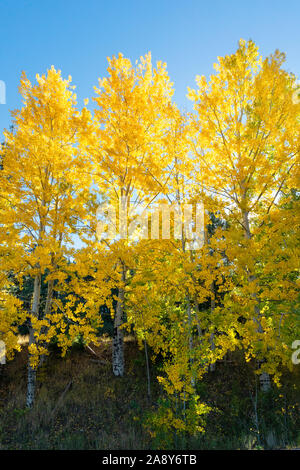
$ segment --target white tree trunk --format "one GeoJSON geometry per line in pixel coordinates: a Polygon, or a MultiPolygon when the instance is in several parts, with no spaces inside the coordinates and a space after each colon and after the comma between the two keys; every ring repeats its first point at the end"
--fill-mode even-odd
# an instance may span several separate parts
{"type": "MultiPolygon", "coordinates": [[[[36,383],[36,369],[33,368],[30,363],[31,356],[29,353],[28,359],[27,382],[27,390],[26,405],[29,409],[33,406],[34,402],[36,383]]],[[[40,301],[41,283],[41,275],[37,274],[34,280],[34,288],[32,306],[32,314],[38,319],[40,301]]],[[[35,343],[34,333],[35,332],[30,321],[29,332],[29,346],[35,343]]]]}
{"type": "Polygon", "coordinates": [[[271,383],[270,376],[267,372],[263,372],[259,375],[260,387],[263,392],[268,392],[271,388],[271,383]]]}
{"type": "MultiPolygon", "coordinates": [[[[114,329],[112,351],[112,363],[113,371],[114,375],[122,377],[124,374],[124,347],[123,332],[121,326],[123,322],[124,298],[124,288],[123,286],[118,289],[118,300],[114,320],[114,329]]],[[[123,268],[122,275],[122,282],[125,283],[125,268],[123,268]]]]}

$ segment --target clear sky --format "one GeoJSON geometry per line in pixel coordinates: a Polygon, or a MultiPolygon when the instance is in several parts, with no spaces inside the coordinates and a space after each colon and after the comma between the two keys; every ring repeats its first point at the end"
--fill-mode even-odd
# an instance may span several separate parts
{"type": "Polygon", "coordinates": [[[190,107],[186,94],[187,86],[194,86],[195,75],[208,75],[212,73],[212,66],[218,57],[234,52],[240,38],[255,40],[264,56],[269,54],[277,48],[287,54],[287,69],[300,76],[300,0],[294,0],[105,0],[0,0],[0,79],[6,83],[6,104],[0,104],[0,132],[11,123],[9,110],[20,107],[21,103],[18,87],[21,71],[25,70],[30,79],[34,80],[36,73],[42,74],[52,65],[62,70],[63,76],[72,76],[78,97],[78,106],[82,106],[84,97],[91,98],[98,78],[106,75],[107,57],[121,52],[133,61],[151,50],[154,61],[159,60],[167,62],[169,74],[175,85],[175,99],[181,108],[190,107]]]}

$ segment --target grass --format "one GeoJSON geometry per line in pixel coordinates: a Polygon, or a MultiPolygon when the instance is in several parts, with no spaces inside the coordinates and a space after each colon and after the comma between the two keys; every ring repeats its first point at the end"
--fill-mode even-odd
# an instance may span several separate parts
{"type": "Polygon", "coordinates": [[[109,363],[110,355],[110,343],[104,343],[98,348],[94,348],[101,357],[101,363],[87,351],[73,350],[64,359],[55,354],[38,370],[37,381],[37,396],[34,409],[29,411],[25,409],[26,371],[26,354],[25,350],[9,363],[1,378],[0,449],[146,449],[149,445],[148,435],[136,418],[149,406],[146,393],[145,374],[141,367],[135,367],[136,357],[142,355],[134,343],[126,342],[125,349],[129,362],[126,376],[122,379],[113,377],[109,363]]]}
{"type": "MultiPolygon", "coordinates": [[[[152,439],[145,425],[145,417],[150,411],[155,412],[155,404],[161,392],[155,379],[156,371],[152,364],[152,405],[148,401],[144,352],[138,349],[137,344],[130,338],[125,342],[126,374],[122,379],[114,377],[111,371],[111,341],[104,338],[99,347],[93,348],[97,356],[87,349],[82,350],[77,346],[62,359],[55,350],[38,371],[36,402],[32,410],[25,409],[26,373],[27,352],[26,348],[2,369],[0,380],[0,449],[100,449],[107,450],[160,448],[160,443],[152,439]]],[[[255,449],[268,447],[263,438],[265,427],[271,425],[276,437],[276,448],[293,448],[300,445],[300,415],[299,394],[300,372],[297,368],[294,374],[285,374],[281,389],[274,389],[267,399],[256,394],[254,371],[236,355],[233,362],[217,364],[216,371],[208,374],[198,388],[201,399],[214,408],[207,418],[206,432],[181,441],[178,435],[168,448],[209,449],[255,449]]]]}

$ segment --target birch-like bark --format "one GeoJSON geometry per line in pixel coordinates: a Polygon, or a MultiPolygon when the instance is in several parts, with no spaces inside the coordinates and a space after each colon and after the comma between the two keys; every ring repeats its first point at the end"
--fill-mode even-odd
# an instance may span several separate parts
{"type": "Polygon", "coordinates": [[[122,270],[122,287],[119,287],[118,294],[118,298],[114,320],[114,329],[112,351],[112,366],[114,375],[122,377],[124,374],[124,367],[125,369],[124,360],[124,345],[123,332],[121,327],[123,322],[124,302],[124,297],[125,291],[124,286],[126,278],[125,273],[125,268],[123,265],[122,270]]]}
{"type": "MultiPolygon", "coordinates": [[[[30,352],[28,358],[27,381],[27,391],[26,404],[27,408],[32,408],[34,402],[36,383],[36,369],[31,366],[31,356],[30,352]]],[[[41,275],[40,273],[35,276],[34,283],[34,288],[32,304],[32,315],[37,318],[39,314],[40,298],[41,288],[41,275]]],[[[34,330],[30,321],[29,330],[29,346],[35,343],[34,330]]]]}

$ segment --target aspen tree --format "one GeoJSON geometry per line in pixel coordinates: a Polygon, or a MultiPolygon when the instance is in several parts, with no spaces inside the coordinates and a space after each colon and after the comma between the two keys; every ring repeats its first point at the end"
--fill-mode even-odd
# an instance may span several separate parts
{"type": "Polygon", "coordinates": [[[107,242],[115,257],[119,279],[115,286],[118,290],[117,305],[114,317],[114,333],[112,358],[114,375],[121,377],[124,373],[124,359],[122,326],[124,319],[125,288],[127,283],[128,269],[130,268],[129,245],[127,238],[127,215],[131,221],[130,209],[126,206],[134,201],[134,206],[147,199],[147,194],[151,193],[161,170],[161,141],[166,131],[165,116],[173,91],[167,73],[165,64],[158,62],[156,68],[152,67],[150,52],[133,66],[130,60],[120,54],[116,57],[109,58],[108,76],[99,81],[99,88],[95,88],[96,96],[95,101],[97,105],[94,118],[95,132],[89,147],[94,165],[94,179],[100,190],[105,192],[107,202],[116,208],[119,219],[119,239],[107,242]],[[122,207],[122,215],[117,211],[122,207]]]}
{"type": "MultiPolygon", "coordinates": [[[[189,97],[194,103],[193,137],[191,143],[195,161],[195,172],[208,195],[213,193],[220,203],[219,208],[227,218],[230,227],[223,234],[219,231],[215,238],[226,238],[225,251],[231,263],[236,287],[225,296],[223,310],[239,332],[245,350],[246,358],[256,357],[260,367],[259,373],[262,390],[270,389],[270,374],[277,374],[280,361],[288,362],[288,349],[277,335],[274,326],[279,324],[281,317],[276,306],[276,298],[274,303],[266,301],[265,270],[272,266],[278,274],[279,258],[282,254],[282,238],[280,244],[276,238],[271,238],[270,222],[283,193],[291,188],[299,163],[299,103],[294,102],[295,77],[283,69],[284,55],[277,51],[264,60],[259,56],[257,47],[251,40],[247,43],[242,39],[236,52],[219,60],[215,67],[216,72],[208,81],[203,77],[196,78],[198,88],[194,90],[189,89],[189,97]],[[265,248],[270,256],[269,260],[264,259],[265,248]],[[239,317],[243,317],[245,322],[238,321],[239,317]]],[[[284,270],[277,281],[284,299],[287,292],[295,299],[295,287],[292,280],[287,277],[283,280],[284,270]]],[[[288,313],[283,320],[288,323],[288,313]]]]}
{"type": "Polygon", "coordinates": [[[46,75],[36,76],[37,84],[33,86],[23,72],[19,89],[23,99],[23,108],[12,113],[14,126],[12,131],[5,131],[5,143],[3,147],[3,176],[6,182],[6,192],[9,196],[7,210],[7,220],[18,235],[18,257],[14,257],[15,271],[28,274],[34,278],[34,288],[29,319],[29,348],[27,406],[32,407],[34,400],[36,377],[36,370],[40,356],[48,352],[43,345],[57,332],[51,323],[52,303],[55,282],[59,282],[64,276],[63,272],[69,248],[72,244],[72,236],[76,230],[76,218],[82,215],[82,199],[84,199],[84,178],[79,176],[79,169],[85,164],[78,152],[78,136],[89,118],[85,107],[81,113],[76,109],[76,98],[71,85],[71,78],[64,80],[59,72],[52,67],[46,75]],[[41,307],[40,298],[42,275],[47,274],[48,293],[45,308],[41,307]]]}

